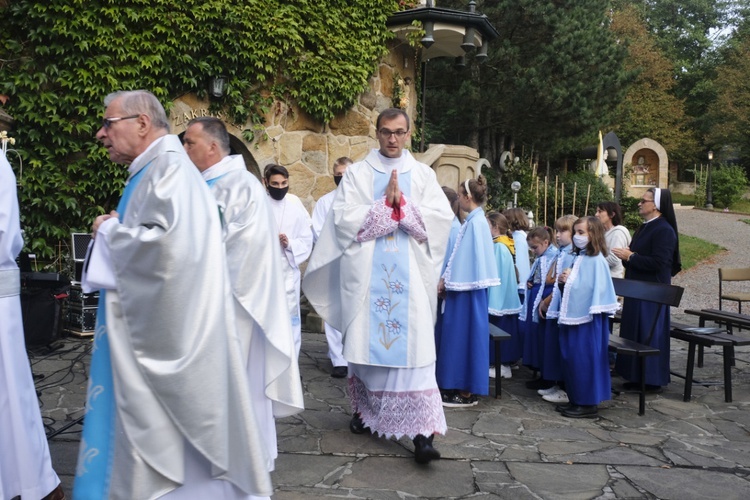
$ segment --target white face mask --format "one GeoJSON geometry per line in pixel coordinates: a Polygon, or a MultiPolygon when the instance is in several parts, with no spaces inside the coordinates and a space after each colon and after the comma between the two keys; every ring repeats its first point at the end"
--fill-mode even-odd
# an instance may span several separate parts
{"type": "Polygon", "coordinates": [[[589,240],[588,236],[586,236],[577,234],[573,236],[573,242],[576,247],[580,249],[585,249],[589,242],[589,240]]]}

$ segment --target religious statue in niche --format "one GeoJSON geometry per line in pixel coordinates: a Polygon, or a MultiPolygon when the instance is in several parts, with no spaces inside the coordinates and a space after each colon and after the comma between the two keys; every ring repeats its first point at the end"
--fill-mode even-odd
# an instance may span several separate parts
{"type": "Polygon", "coordinates": [[[637,162],[633,169],[634,185],[656,185],[656,181],[655,177],[652,173],[650,164],[646,162],[644,155],[638,155],[637,162]]]}

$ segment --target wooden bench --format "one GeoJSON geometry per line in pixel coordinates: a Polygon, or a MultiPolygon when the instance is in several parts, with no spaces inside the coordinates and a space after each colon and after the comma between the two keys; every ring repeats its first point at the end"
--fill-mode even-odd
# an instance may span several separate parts
{"type": "Polygon", "coordinates": [[[686,371],[684,376],[675,372],[670,372],[675,376],[685,379],[683,401],[687,402],[691,400],[692,384],[697,383],[703,385],[714,385],[713,383],[701,382],[694,379],[695,351],[697,346],[706,347],[719,346],[723,348],[725,402],[732,402],[731,373],[731,364],[732,356],[730,350],[733,344],[732,340],[727,338],[726,330],[718,328],[695,327],[679,323],[672,323],[670,333],[671,337],[688,343],[688,353],[686,371]]]}
{"type": "Polygon", "coordinates": [[[627,299],[637,299],[643,301],[653,302],[658,304],[657,312],[651,320],[650,328],[645,337],[645,343],[640,343],[620,337],[610,335],[609,350],[615,352],[620,355],[637,357],[640,376],[639,401],[639,415],[645,415],[645,396],[646,392],[645,375],[645,357],[659,355],[659,349],[650,345],[654,334],[659,315],[666,307],[679,305],[684,289],[679,286],[628,279],[614,278],[612,279],[616,294],[627,299]]]}
{"type": "MultiPolygon", "coordinates": [[[[706,321],[713,321],[726,327],[727,332],[731,335],[735,327],[739,329],[746,328],[750,328],[750,316],[743,314],[715,309],[703,309],[701,310],[685,310],[687,314],[695,315],[699,317],[699,326],[704,328],[706,321]]],[[[699,344],[698,359],[698,367],[703,367],[703,346],[699,344]]],[[[734,366],[734,346],[731,347],[731,358],[732,356],[731,366],[734,366]]]]}
{"type": "Polygon", "coordinates": [[[501,396],[501,372],[500,368],[501,362],[501,342],[511,339],[511,335],[490,322],[489,329],[490,337],[493,343],[496,370],[495,383],[495,393],[494,395],[495,399],[501,396]]]}

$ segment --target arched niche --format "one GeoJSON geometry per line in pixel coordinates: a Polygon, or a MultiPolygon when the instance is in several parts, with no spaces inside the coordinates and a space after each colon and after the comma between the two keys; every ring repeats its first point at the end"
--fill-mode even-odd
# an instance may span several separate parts
{"type": "Polygon", "coordinates": [[[623,183],[627,186],[630,196],[638,197],[651,187],[668,188],[668,155],[663,146],[654,140],[647,138],[643,138],[630,146],[623,155],[623,162],[629,175],[624,176],[623,183]]]}

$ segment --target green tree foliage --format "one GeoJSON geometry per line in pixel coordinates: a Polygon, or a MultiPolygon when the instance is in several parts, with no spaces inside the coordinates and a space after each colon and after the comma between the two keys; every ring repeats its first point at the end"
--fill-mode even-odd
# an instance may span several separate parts
{"type": "Polygon", "coordinates": [[[644,137],[648,137],[657,141],[670,153],[670,159],[681,160],[694,159],[699,152],[698,141],[691,126],[691,119],[686,115],[684,101],[676,97],[674,93],[676,83],[673,76],[673,64],[660,50],[653,35],[648,32],[641,12],[632,5],[625,5],[622,9],[614,12],[611,28],[618,40],[627,47],[628,55],[625,64],[626,68],[638,74],[619,104],[611,127],[617,134],[622,144],[630,144],[644,137]]]}
{"type": "Polygon", "coordinates": [[[712,172],[712,180],[711,184],[712,188],[713,201],[716,207],[721,208],[727,208],[741,199],[748,186],[748,179],[744,169],[738,165],[730,165],[722,164],[712,172]]]}
{"type": "Polygon", "coordinates": [[[708,111],[708,118],[714,125],[707,135],[707,142],[713,146],[722,145],[725,151],[734,152],[740,157],[746,170],[750,170],[750,88],[748,84],[750,78],[750,22],[746,21],[739,28],[730,41],[721,51],[721,63],[717,70],[717,78],[715,84],[717,92],[716,101],[708,111]]]}
{"type": "Polygon", "coordinates": [[[14,135],[24,160],[24,183],[20,192],[23,224],[31,238],[28,246],[44,259],[53,256],[58,241],[68,241],[70,232],[86,228],[95,215],[113,209],[126,175],[125,168],[109,163],[103,150],[93,141],[100,124],[103,97],[113,90],[147,88],[167,105],[179,95],[193,91],[204,97],[207,76],[226,75],[229,87],[225,97],[217,104],[235,123],[251,125],[245,134],[251,136],[271,98],[295,100],[302,110],[324,122],[351,106],[365,88],[378,60],[385,52],[385,42],[391,35],[384,25],[388,16],[398,8],[397,0],[328,0],[322,9],[320,2],[309,0],[182,0],[13,0],[0,9],[0,92],[11,97],[5,109],[16,119],[14,135]]]}
{"type": "MultiPolygon", "coordinates": [[[[480,2],[478,6],[499,31],[500,37],[491,43],[488,62],[462,70],[454,68],[451,61],[430,61],[428,66],[426,110],[431,141],[464,144],[478,147],[481,154],[495,164],[503,150],[523,146],[527,154],[532,148],[550,155],[576,149],[589,141],[600,127],[609,121],[609,114],[620,97],[629,76],[623,69],[624,48],[616,43],[609,26],[608,1],[594,0],[500,0],[496,2],[480,2]]],[[[452,1],[440,5],[465,9],[464,2],[452,1]]]]}

